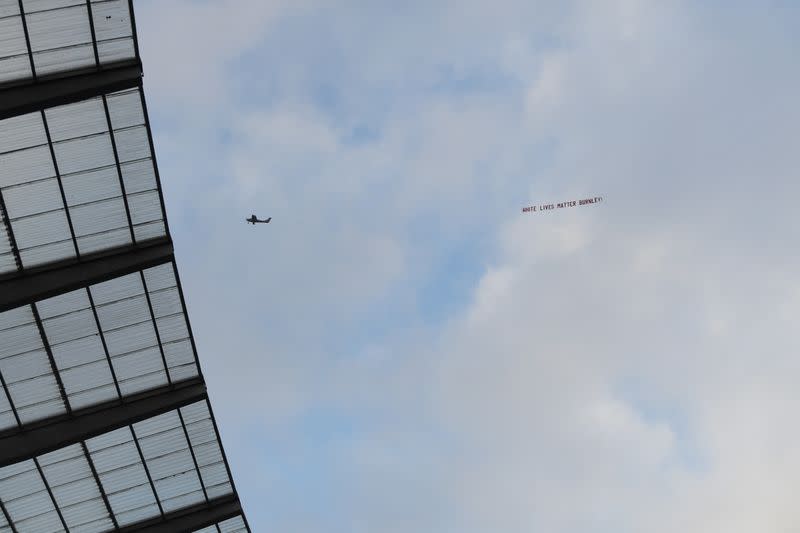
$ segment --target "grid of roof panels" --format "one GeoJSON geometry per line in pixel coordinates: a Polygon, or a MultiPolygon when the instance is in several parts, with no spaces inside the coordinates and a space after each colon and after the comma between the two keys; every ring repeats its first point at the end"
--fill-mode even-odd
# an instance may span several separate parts
{"type": "Polygon", "coordinates": [[[155,168],[142,90],[134,88],[127,90],[0,121],[0,193],[4,207],[0,232],[0,274],[164,237],[167,233],[162,199],[155,168]],[[17,249],[20,265],[15,260],[14,243],[17,249]]]}
{"type": "Polygon", "coordinates": [[[219,523],[193,532],[194,533],[245,533],[249,531],[242,516],[238,516],[219,523]]]}
{"type": "Polygon", "coordinates": [[[173,262],[167,263],[8,311],[0,314],[0,430],[25,424],[196,377],[199,370],[173,262]]]}
{"type": "Polygon", "coordinates": [[[5,0],[0,0],[0,84],[16,83],[41,77],[52,77],[84,70],[94,70],[109,65],[139,58],[129,0],[5,0]]]}
{"type": "MultiPolygon", "coordinates": [[[[0,517],[0,531],[9,531],[9,519],[17,532],[104,532],[163,516],[170,512],[232,494],[233,486],[207,400],[201,401],[64,448],[0,469],[0,500],[3,504],[5,516],[0,517]]],[[[248,530],[234,527],[243,521],[242,517],[221,523],[231,532],[248,530]]]]}
{"type": "Polygon", "coordinates": [[[27,113],[0,120],[0,278],[16,291],[15,283],[35,283],[40,273],[57,282],[41,292],[47,299],[28,298],[25,305],[0,313],[0,436],[5,452],[0,473],[0,533],[97,532],[160,529],[188,529],[219,521],[201,530],[222,533],[250,532],[246,521],[241,509],[204,387],[174,261],[169,254],[157,260],[167,262],[158,266],[140,245],[171,244],[141,80],[138,51],[132,0],[0,0],[0,99],[8,88],[27,113]],[[84,259],[93,265],[81,288],[63,271],[78,272],[84,259]],[[102,70],[112,68],[128,74],[108,86],[102,70]],[[138,411],[128,409],[144,397],[149,403],[138,411]],[[80,73],[79,85],[65,79],[80,73]],[[43,83],[51,78],[65,78],[63,83],[43,83]],[[28,87],[37,87],[30,99],[26,97],[28,87]],[[114,421],[105,422],[106,409],[114,421]]]}

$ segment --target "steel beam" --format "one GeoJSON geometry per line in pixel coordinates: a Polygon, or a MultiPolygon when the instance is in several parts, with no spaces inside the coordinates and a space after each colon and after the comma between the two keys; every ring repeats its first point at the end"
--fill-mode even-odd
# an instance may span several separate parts
{"type": "Polygon", "coordinates": [[[64,77],[49,79],[40,79],[35,82],[0,89],[0,120],[56,106],[75,102],[97,96],[139,86],[142,76],[141,62],[133,61],[95,71],[64,77]]]}
{"type": "Polygon", "coordinates": [[[7,430],[0,433],[0,468],[50,452],[167,412],[207,398],[206,386],[200,377],[174,385],[108,402],[42,421],[24,427],[7,430]]]}
{"type": "Polygon", "coordinates": [[[165,514],[163,518],[155,519],[121,528],[117,533],[165,533],[192,532],[215,524],[243,514],[239,500],[235,495],[231,495],[211,500],[207,503],[193,506],[165,514]]]}
{"type": "Polygon", "coordinates": [[[86,256],[73,260],[27,271],[9,274],[0,278],[0,312],[5,311],[40,300],[144,269],[170,262],[174,259],[174,250],[171,240],[167,237],[146,245],[129,246],[91,256],[86,256]]]}

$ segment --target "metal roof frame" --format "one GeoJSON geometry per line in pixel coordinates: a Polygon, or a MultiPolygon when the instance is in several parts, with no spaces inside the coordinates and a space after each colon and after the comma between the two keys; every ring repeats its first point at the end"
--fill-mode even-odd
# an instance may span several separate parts
{"type": "MultiPolygon", "coordinates": [[[[41,338],[44,361],[52,373],[65,412],[40,419],[22,420],[9,391],[13,383],[0,371],[0,387],[18,424],[0,431],[0,470],[28,461],[41,482],[62,527],[69,532],[69,516],[61,509],[58,492],[65,486],[51,483],[43,457],[78,445],[107,513],[116,532],[166,533],[215,527],[219,532],[221,523],[234,518],[249,531],[208,397],[174,257],[142,81],[142,70],[133,1],[105,2],[90,0],[37,10],[33,15],[44,13],[58,24],[56,13],[82,9],[88,20],[94,65],[37,72],[37,54],[48,54],[72,45],[62,43],[51,49],[43,49],[41,41],[34,47],[34,38],[41,38],[41,29],[29,28],[31,13],[26,14],[24,0],[18,0],[19,12],[6,18],[18,18],[23,30],[29,77],[0,82],[0,121],[38,112],[54,169],[53,179],[62,202],[69,238],[74,255],[42,264],[25,264],[26,245],[15,238],[12,212],[18,192],[5,197],[0,187],[0,231],[5,227],[9,246],[2,253],[9,262],[12,254],[17,271],[0,273],[0,314],[29,306],[35,328],[41,338]],[[60,169],[55,145],[60,142],[52,133],[46,110],[97,98],[101,99],[116,173],[130,233],[131,244],[82,253],[64,180],[70,169],[60,169]],[[102,318],[89,288],[138,272],[167,385],[123,395],[114,367],[102,318]],[[49,319],[39,302],[86,288],[91,320],[118,394],[115,399],[85,406],[73,406],[47,332],[49,319]],[[145,232],[145,240],[138,239],[133,227],[150,222],[134,223],[122,167],[123,161],[117,133],[125,129],[115,128],[114,110],[109,107],[110,95],[138,87],[144,123],[134,126],[144,129],[161,210],[164,236],[155,238],[145,232]],[[114,511],[113,494],[107,493],[103,470],[96,464],[87,443],[128,428],[159,511],[157,517],[120,526],[114,511]],[[188,448],[184,451],[198,477],[204,503],[169,510],[163,506],[159,485],[169,478],[157,478],[150,470],[155,458],[145,450],[134,424],[146,428],[154,419],[176,416],[188,448]],[[166,350],[162,337],[159,320],[169,319],[172,315],[159,313],[145,271],[171,262],[175,286],[163,290],[176,290],[188,337],[178,340],[190,344],[197,370],[196,377],[173,379],[172,370],[186,365],[170,366],[166,350]],[[189,412],[203,402],[208,435],[216,436],[207,442],[219,446],[220,460],[210,464],[197,452],[196,430],[190,430],[183,411],[189,412]],[[131,35],[109,36],[106,19],[92,11],[112,4],[127,5],[131,35]],[[123,39],[134,49],[131,57],[116,61],[99,47],[123,39]],[[220,482],[208,484],[202,471],[214,465],[223,468],[229,493],[218,497],[220,482]],[[104,30],[103,42],[98,36],[104,30]]],[[[14,533],[27,531],[14,524],[15,509],[0,497],[0,520],[14,533]]],[[[0,360],[18,357],[13,351],[0,360]]]]}
{"type": "Polygon", "coordinates": [[[243,511],[237,497],[222,497],[196,506],[171,513],[165,513],[161,518],[119,529],[119,533],[169,533],[193,531],[207,527],[237,516],[242,515],[243,511]]]}
{"type": "Polygon", "coordinates": [[[166,412],[159,416],[128,424],[116,430],[76,442],[5,467],[0,467],[0,505],[6,522],[21,532],[40,530],[31,527],[44,528],[42,522],[61,523],[65,531],[100,521],[107,524],[103,531],[187,531],[236,517],[247,527],[221,445],[209,402],[206,398],[166,412]],[[75,506],[90,506],[87,513],[75,513],[75,506]]]}
{"type": "Polygon", "coordinates": [[[169,262],[174,259],[174,251],[171,239],[166,238],[144,244],[125,247],[67,261],[58,264],[11,274],[0,277],[0,312],[8,310],[46,298],[144,269],[169,262]]]}
{"type": "Polygon", "coordinates": [[[78,411],[74,411],[69,415],[46,420],[32,426],[9,430],[0,433],[0,467],[6,466],[33,456],[40,455],[87,439],[207,398],[207,393],[204,381],[200,377],[174,385],[94,406],[78,411]]]}
{"type": "Polygon", "coordinates": [[[138,86],[142,78],[142,65],[137,62],[126,62],[94,72],[86,72],[66,77],[54,78],[23,85],[18,85],[0,89],[0,120],[48,108],[75,102],[89,98],[138,86]]]}

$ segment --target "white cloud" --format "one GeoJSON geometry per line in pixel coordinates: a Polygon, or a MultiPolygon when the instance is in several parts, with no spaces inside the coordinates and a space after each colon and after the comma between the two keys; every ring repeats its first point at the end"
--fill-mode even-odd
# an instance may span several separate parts
{"type": "MultiPolygon", "coordinates": [[[[687,2],[622,1],[488,5],[480,2],[411,3],[402,10],[314,5],[305,18],[286,17],[280,4],[245,8],[233,3],[176,3],[198,21],[193,28],[226,28],[184,75],[214,87],[242,53],[256,54],[262,38],[280,30],[308,31],[274,68],[286,76],[287,95],[243,103],[228,98],[212,124],[231,130],[231,142],[202,160],[224,177],[184,176],[186,195],[172,195],[179,210],[202,206],[180,265],[204,362],[242,490],[259,527],[297,531],[619,532],[700,533],[790,532],[800,520],[791,492],[800,471],[793,421],[800,342],[794,333],[800,300],[796,178],[800,77],[792,66],[796,39],[768,9],[700,7],[687,2]],[[420,324],[414,300],[450,240],[490,239],[478,260],[487,267],[462,306],[442,323],[420,324]],[[433,90],[444,66],[455,77],[505,78],[498,88],[433,90]],[[606,198],[600,205],[520,215],[521,205],[596,195],[606,198]],[[351,89],[339,98],[345,117],[316,106],[308,88],[322,82],[351,89]],[[239,220],[253,205],[275,214],[268,232],[250,232],[239,220]],[[332,415],[337,437],[296,429],[322,412],[332,415]],[[348,142],[348,133],[361,121],[375,123],[378,134],[367,143],[348,142]],[[253,437],[283,442],[285,456],[260,453],[253,437]],[[309,471],[280,473],[290,461],[309,462],[309,471]],[[373,100],[387,94],[387,110],[376,114],[373,100]],[[388,309],[399,315],[376,321],[373,316],[388,309]]],[[[198,138],[193,118],[185,128],[172,125],[167,168],[186,169],[174,156],[198,138]]],[[[151,99],[173,98],[184,81],[156,66],[151,99]]],[[[150,13],[142,24],[154,50],[163,42],[150,13]]],[[[185,109],[205,112],[190,98],[185,109]]],[[[184,10],[164,14],[173,23],[184,10]]]]}
{"type": "Polygon", "coordinates": [[[565,64],[566,60],[563,54],[550,54],[544,58],[537,81],[530,89],[527,95],[527,112],[537,118],[557,110],[560,99],[565,90],[565,64]]]}
{"type": "MultiPolygon", "coordinates": [[[[157,92],[160,100],[159,105],[177,107],[182,114],[202,108],[205,112],[195,120],[208,120],[221,110],[217,107],[224,106],[223,112],[228,111],[230,92],[235,85],[233,63],[243,54],[258,44],[277,19],[290,13],[303,11],[305,4],[303,0],[284,1],[280,0],[217,0],[213,1],[173,0],[168,2],[152,0],[136,1],[136,13],[145,23],[139,25],[141,51],[146,67],[146,79],[149,90],[157,92]]],[[[183,115],[184,120],[191,117],[183,115]]]]}

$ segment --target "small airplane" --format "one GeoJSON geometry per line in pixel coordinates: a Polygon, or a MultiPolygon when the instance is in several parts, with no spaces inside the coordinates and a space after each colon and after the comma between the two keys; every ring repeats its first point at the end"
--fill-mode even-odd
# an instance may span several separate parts
{"type": "Polygon", "coordinates": [[[249,218],[245,219],[247,223],[250,223],[254,225],[257,223],[268,223],[270,222],[272,217],[266,218],[268,219],[262,220],[258,219],[255,215],[251,215],[249,218]]]}

